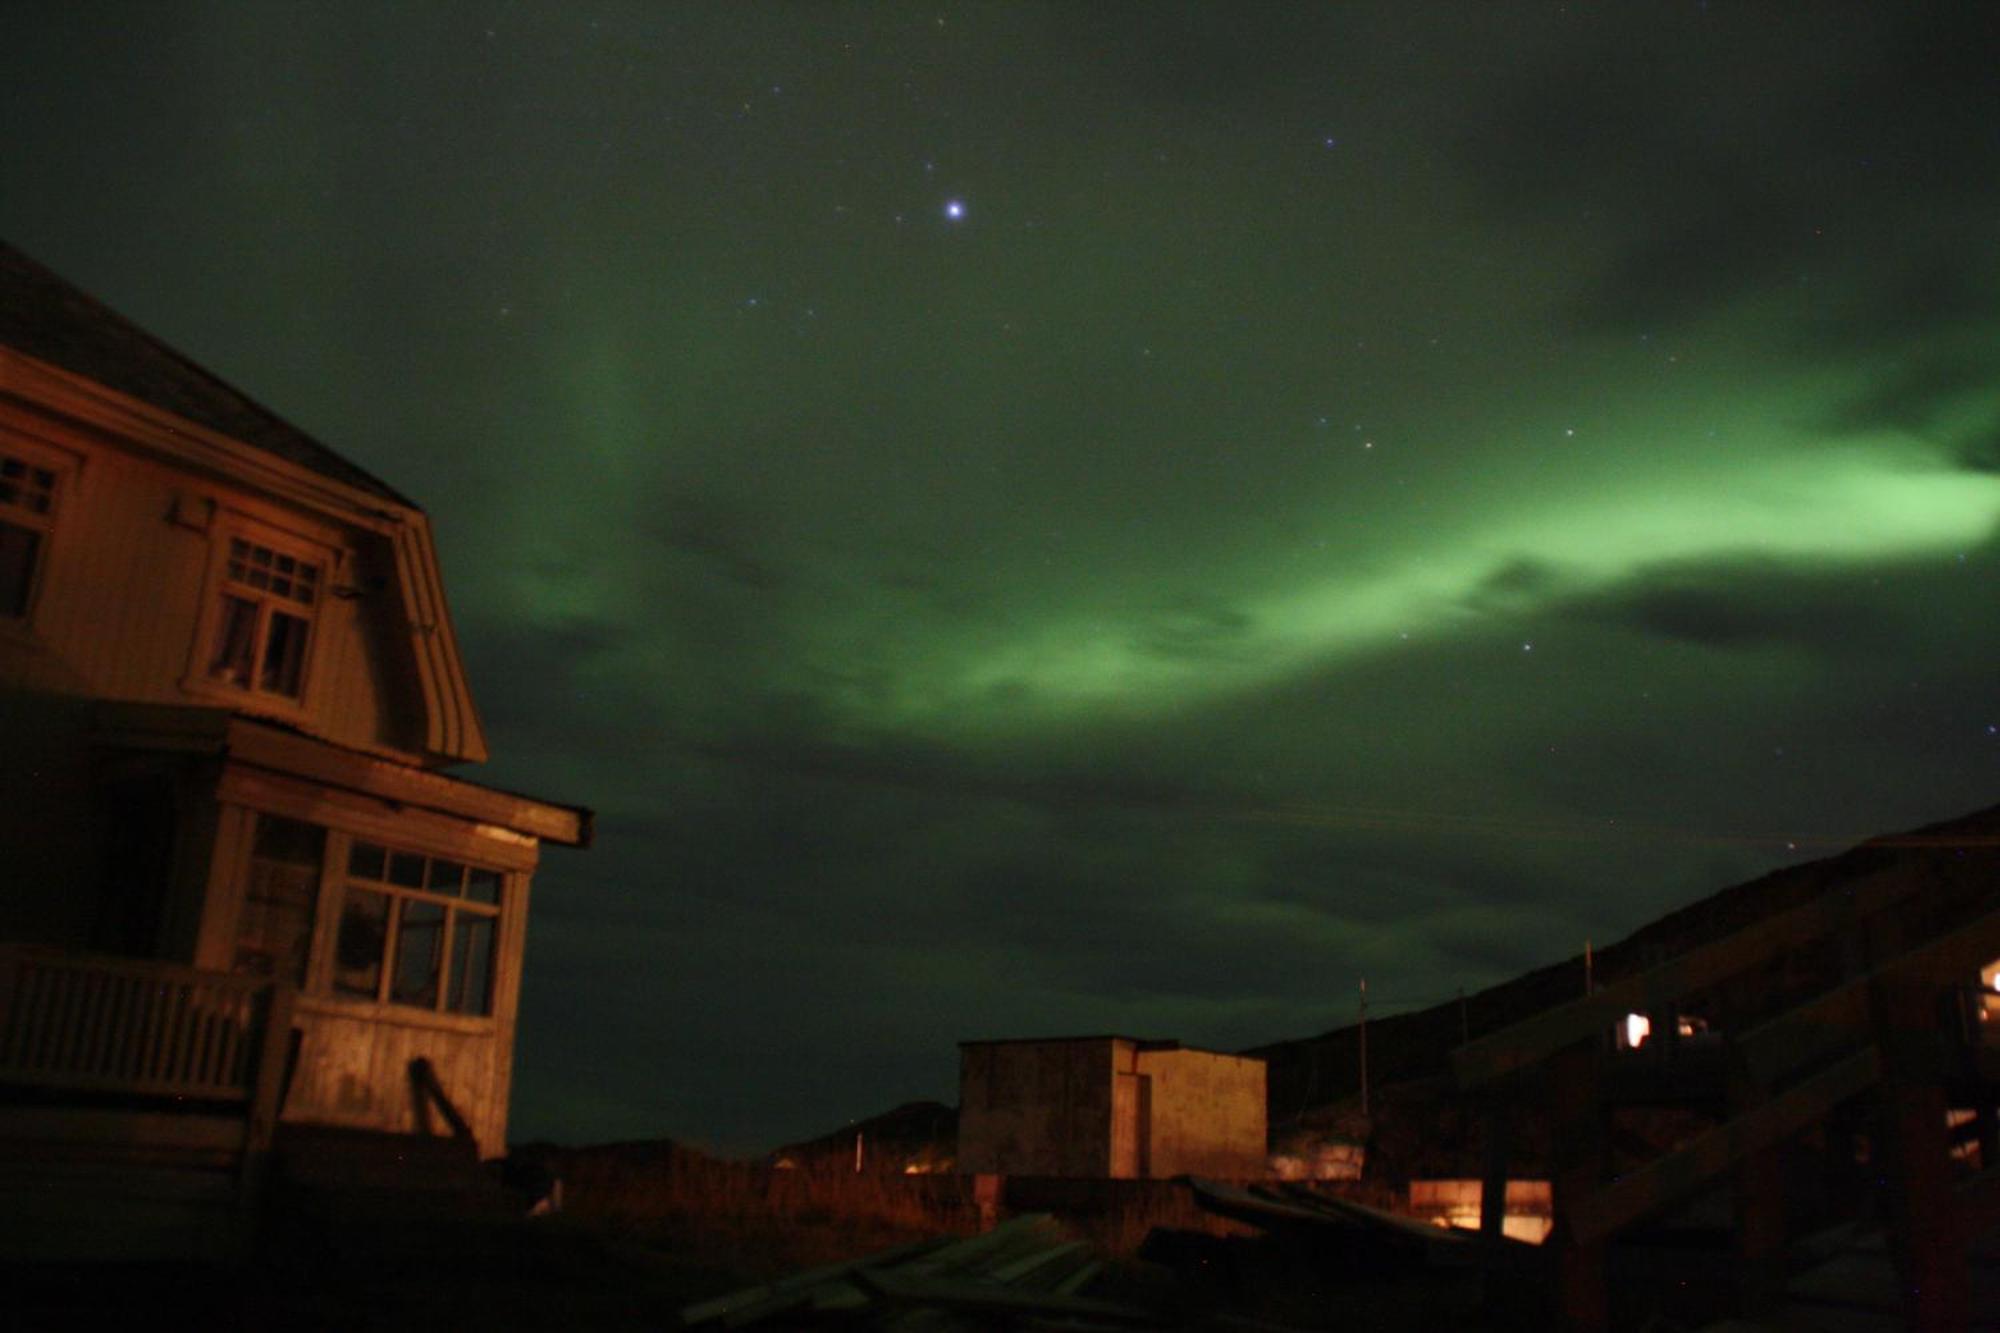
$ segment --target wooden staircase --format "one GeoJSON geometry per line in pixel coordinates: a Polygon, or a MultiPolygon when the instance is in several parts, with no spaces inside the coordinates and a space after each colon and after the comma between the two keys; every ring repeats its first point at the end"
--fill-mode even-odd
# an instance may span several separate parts
{"type": "Polygon", "coordinates": [[[1608,984],[1595,993],[1463,1046],[1452,1057],[1458,1088],[1484,1105],[1487,1152],[1483,1198],[1504,1198],[1512,1124],[1523,1115],[1545,1116],[1551,1132],[1555,1225],[1548,1249],[1561,1327],[1591,1331],[1611,1326],[1608,1251],[1692,1198],[1721,1189],[1729,1197],[1738,1316],[1761,1328],[2000,1327],[2000,1284],[1988,1283],[1988,1238],[2000,1240],[2000,1168],[1968,1177],[1971,1161],[2000,1165],[2000,1014],[1979,984],[1981,969],[2000,956],[1993,854],[1957,853],[1944,867],[1914,857],[1608,984]],[[1820,1136],[1830,1179],[1841,1166],[1845,1212],[1870,1220],[1818,1240],[1788,1235],[1786,1153],[1808,1132],[1820,1136]],[[1703,1109],[1709,1124],[1636,1161],[1614,1151],[1613,1118],[1624,1110],[1660,1106],[1703,1109]],[[1694,1009],[1720,1027],[1699,1061],[1678,1043],[1679,1016],[1694,1009]],[[1632,1052],[1614,1049],[1614,1027],[1636,1012],[1664,1039],[1632,1052]],[[1947,1108],[1971,1108],[1976,1150],[1955,1155],[1947,1108]],[[1856,1171],[1846,1137],[1859,1125],[1869,1146],[1869,1166],[1856,1171]]]}

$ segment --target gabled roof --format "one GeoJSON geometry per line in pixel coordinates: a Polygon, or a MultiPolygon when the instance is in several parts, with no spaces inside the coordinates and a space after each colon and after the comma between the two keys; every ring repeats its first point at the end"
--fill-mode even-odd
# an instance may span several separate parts
{"type": "Polygon", "coordinates": [[[0,241],[0,343],[356,488],[413,509],[421,508],[376,477],[341,456],[6,243],[0,241]]]}

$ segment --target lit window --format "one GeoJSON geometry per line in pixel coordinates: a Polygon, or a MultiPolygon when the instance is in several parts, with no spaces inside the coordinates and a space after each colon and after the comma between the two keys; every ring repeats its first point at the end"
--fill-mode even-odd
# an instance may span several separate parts
{"type": "Polygon", "coordinates": [[[501,887],[501,872],[357,841],[352,846],[336,944],[333,986],[338,995],[481,1017],[491,1013],[501,887]]]}
{"type": "Polygon", "coordinates": [[[22,619],[27,615],[32,599],[36,575],[56,513],[57,473],[12,455],[0,454],[0,619],[22,619]]]}
{"type": "Polygon", "coordinates": [[[307,644],[320,592],[320,567],[311,561],[238,537],[232,537],[207,669],[208,678],[239,688],[296,699],[302,697],[307,644]]]}

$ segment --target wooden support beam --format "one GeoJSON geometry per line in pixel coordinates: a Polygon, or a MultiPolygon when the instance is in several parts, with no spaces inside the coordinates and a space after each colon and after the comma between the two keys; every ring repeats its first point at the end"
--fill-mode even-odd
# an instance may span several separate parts
{"type": "MultiPolygon", "coordinates": [[[[1596,1042],[1574,1042],[1550,1061],[1546,1086],[1551,1134],[1551,1188],[1556,1227],[1549,1240],[1555,1248],[1559,1326],[1571,1333],[1604,1333],[1610,1323],[1607,1248],[1601,1236],[1580,1234],[1563,1224],[1573,1201],[1587,1199],[1601,1191],[1607,1163],[1605,1113],[1598,1095],[1603,1051],[1596,1042]]],[[[1504,1210],[1504,1184],[1500,1203],[1504,1210]]]]}
{"type": "Polygon", "coordinates": [[[1646,1163],[1571,1207],[1566,1220],[1573,1235],[1583,1240],[1602,1238],[1691,1195],[1751,1153],[1774,1144],[1825,1114],[1830,1108],[1879,1080],[1884,1064],[1878,1051],[1872,1046],[1852,1054],[1765,1101],[1747,1113],[1704,1132],[1680,1148],[1646,1163]]]}
{"type": "Polygon", "coordinates": [[[1824,937],[1897,905],[1917,891],[1921,880],[1908,874],[1882,874],[1773,916],[1685,953],[1659,966],[1611,983],[1591,996],[1558,1007],[1459,1047],[1450,1056],[1458,1087],[1471,1089],[1543,1060],[1568,1044],[1606,1032],[1625,1012],[1666,1013],[1683,996],[1743,972],[1804,941],[1824,937]]]}
{"type": "MultiPolygon", "coordinates": [[[[1852,1047],[1869,1032],[1875,1018],[1871,995],[1877,986],[1924,982],[1934,994],[1962,977],[1976,978],[1978,968],[2000,954],[2000,911],[1995,911],[1908,949],[1873,969],[1734,1039],[1731,1045],[1744,1072],[1755,1082],[1766,1087],[1840,1049],[1852,1047]]],[[[1933,1045],[1938,1034],[1937,1014],[1925,1009],[1921,1031],[1933,1045]]]]}
{"type": "Polygon", "coordinates": [[[1732,1182],[1732,1210],[1735,1222],[1735,1244],[1741,1313],[1754,1319],[1775,1313],[1783,1300],[1787,1243],[1782,1143],[1774,1143],[1750,1152],[1737,1165],[1732,1182]]]}
{"type": "Polygon", "coordinates": [[[1959,1330],[1969,1327],[1970,1297],[1964,1237],[1959,1228],[1959,1201],[1954,1197],[1942,1073],[1921,1058],[1899,1058],[1907,1045],[1935,1041],[1939,992],[1936,976],[1905,976],[1878,980],[1870,989],[1870,998],[1880,1039],[1891,1057],[1878,1093],[1891,1249],[1902,1277],[1908,1327],[1915,1330],[1959,1330]]]}
{"type": "Polygon", "coordinates": [[[1497,1099],[1488,1103],[1482,1113],[1482,1146],[1483,1152],[1480,1233],[1482,1241],[1496,1245],[1503,1237],[1508,1168],[1513,1130],[1513,1109],[1510,1103],[1497,1099]]]}

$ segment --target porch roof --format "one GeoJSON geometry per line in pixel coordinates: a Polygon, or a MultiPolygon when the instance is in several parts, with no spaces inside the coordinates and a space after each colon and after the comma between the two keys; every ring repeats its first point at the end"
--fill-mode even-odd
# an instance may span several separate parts
{"type": "Polygon", "coordinates": [[[110,748],[206,754],[360,794],[491,825],[569,847],[587,847],[593,835],[594,813],[585,807],[558,804],[437,772],[400,764],[321,740],[284,726],[219,708],[105,702],[97,705],[96,742],[110,748]]]}

